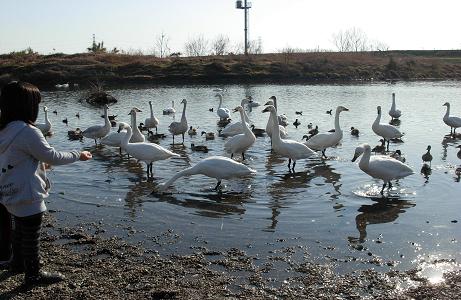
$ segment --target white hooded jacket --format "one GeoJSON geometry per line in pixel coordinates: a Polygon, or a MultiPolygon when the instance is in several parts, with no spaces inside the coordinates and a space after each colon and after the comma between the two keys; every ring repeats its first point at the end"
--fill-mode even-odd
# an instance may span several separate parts
{"type": "Polygon", "coordinates": [[[45,211],[46,207],[43,199],[48,196],[48,190],[49,186],[45,171],[41,164],[43,162],[52,165],[61,165],[71,163],[79,160],[80,155],[80,151],[62,152],[57,151],[49,145],[40,130],[21,121],[12,121],[2,130],[0,130],[0,201],[13,216],[22,217],[33,215],[45,211]]]}

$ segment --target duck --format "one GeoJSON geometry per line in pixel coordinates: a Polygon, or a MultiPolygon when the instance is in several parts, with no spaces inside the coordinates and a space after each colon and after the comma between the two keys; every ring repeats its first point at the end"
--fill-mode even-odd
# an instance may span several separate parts
{"type": "MultiPolygon", "coordinates": [[[[240,121],[239,121],[232,124],[228,124],[222,131],[223,136],[231,137],[243,133],[243,128],[242,124],[244,124],[240,121]]],[[[245,110],[244,111],[244,118],[246,126],[250,126],[249,124],[250,122],[249,118],[245,110]]],[[[241,106],[244,107],[244,105],[248,103],[248,99],[243,99],[241,102],[241,106]]]]}
{"type": "Polygon", "coordinates": [[[401,115],[401,111],[396,109],[395,97],[395,93],[392,93],[392,102],[391,109],[389,111],[389,115],[390,115],[392,119],[390,120],[393,121],[395,119],[399,119],[401,115]]]}
{"type": "Polygon", "coordinates": [[[111,124],[108,117],[107,112],[109,108],[107,105],[104,105],[104,121],[105,119],[104,125],[96,125],[89,127],[82,132],[83,137],[94,139],[95,143],[96,146],[97,144],[97,139],[100,139],[108,135],[110,131],[111,125],[111,124]]]}
{"type": "MultiPolygon", "coordinates": [[[[134,107],[130,110],[129,114],[131,117],[131,123],[132,133],[129,143],[140,143],[145,142],[145,137],[140,131],[136,123],[136,113],[141,111],[138,108],[134,107]]],[[[122,149],[122,141],[125,136],[126,132],[121,131],[117,131],[108,135],[101,139],[101,144],[114,147],[119,147],[120,153],[121,155],[122,149]]],[[[141,126],[142,122],[140,125],[141,126]]]]}
{"type": "Polygon", "coordinates": [[[154,143],[148,143],[144,142],[136,143],[131,143],[129,142],[132,136],[132,130],[131,126],[125,123],[120,122],[118,131],[121,132],[124,128],[126,131],[125,136],[123,137],[121,145],[124,150],[131,156],[139,161],[145,162],[147,166],[147,176],[148,178],[153,175],[153,162],[168,159],[172,157],[178,157],[181,156],[168,150],[154,143]]]}
{"type": "Polygon", "coordinates": [[[459,159],[461,159],[461,145],[457,145],[459,146],[455,147],[460,149],[457,153],[458,160],[459,159]]]}
{"type": "Polygon", "coordinates": [[[331,109],[327,111],[326,110],[326,114],[332,115],[332,109],[331,109]]]}
{"type": "Polygon", "coordinates": [[[157,131],[159,123],[159,122],[158,118],[155,117],[153,113],[152,101],[148,101],[150,109],[150,117],[146,118],[144,123],[146,128],[151,129],[151,128],[155,128],[156,135],[158,133],[157,131]]]}
{"type": "Polygon", "coordinates": [[[217,114],[221,120],[229,119],[230,117],[230,113],[229,109],[222,107],[223,98],[222,94],[218,93],[218,94],[214,95],[219,98],[219,105],[217,110],[217,114]]]}
{"type": "Polygon", "coordinates": [[[245,176],[253,175],[258,173],[254,170],[241,163],[235,161],[229,158],[221,156],[211,156],[200,161],[193,166],[176,173],[174,176],[164,183],[159,184],[159,191],[162,192],[166,190],[174,181],[183,176],[189,176],[199,174],[216,179],[217,183],[214,189],[217,190],[220,188],[222,180],[236,177],[239,178],[245,176]]]}
{"type": "Polygon", "coordinates": [[[75,115],[75,118],[76,116],[79,120],[80,118],[80,114],[78,111],[75,115]]]}
{"type": "Polygon", "coordinates": [[[356,136],[358,137],[359,135],[359,130],[357,128],[351,127],[351,135],[356,136]]]}
{"type": "Polygon", "coordinates": [[[54,110],[53,112],[56,116],[58,114],[57,110],[54,110]]]}
{"type": "Polygon", "coordinates": [[[380,193],[382,195],[384,194],[384,190],[387,184],[389,190],[392,186],[391,181],[403,178],[408,176],[414,174],[414,171],[407,165],[395,159],[388,156],[382,155],[375,155],[371,157],[371,148],[368,144],[364,144],[356,147],[352,162],[355,162],[359,156],[363,155],[359,163],[359,168],[364,172],[374,178],[383,180],[384,183],[380,193]]]}
{"type": "MultiPolygon", "coordinates": [[[[278,124],[284,127],[288,126],[288,121],[286,116],[287,115],[281,114],[277,116],[278,124]]],[[[270,100],[264,105],[273,105],[277,111],[278,112],[277,100],[276,96],[272,96],[268,99],[270,100]]],[[[266,130],[267,132],[267,129],[266,130]]]]}
{"type": "Polygon", "coordinates": [[[428,162],[429,162],[429,163],[431,167],[431,162],[433,158],[433,157],[430,152],[431,148],[431,147],[429,144],[426,149],[428,151],[422,155],[422,157],[423,163],[428,162]]]}
{"type": "Polygon", "coordinates": [[[66,118],[61,121],[65,124],[66,124],[67,127],[68,123],[68,119],[66,118]]]}
{"type": "Polygon", "coordinates": [[[404,135],[395,127],[391,125],[382,123],[380,123],[381,117],[381,106],[377,106],[377,116],[373,124],[372,123],[372,128],[373,132],[379,136],[381,136],[386,142],[387,140],[387,151],[389,151],[389,141],[396,138],[399,139],[404,135]]]}
{"type": "Polygon", "coordinates": [[[318,131],[318,127],[316,124],[315,128],[312,129],[308,131],[309,137],[316,136],[314,135],[318,134],[319,130],[318,131]]]}
{"type": "Polygon", "coordinates": [[[450,104],[451,103],[447,102],[442,105],[447,107],[446,112],[443,118],[444,123],[449,126],[450,126],[450,135],[451,133],[454,137],[456,133],[456,128],[461,127],[461,118],[459,117],[451,117],[450,114],[450,104]]]}
{"type": "Polygon", "coordinates": [[[176,112],[174,102],[174,100],[172,100],[172,106],[168,108],[163,109],[163,115],[175,114],[176,112]]]}
{"type": "Polygon", "coordinates": [[[245,121],[244,110],[242,106],[237,106],[234,110],[234,112],[239,112],[241,117],[241,121],[243,129],[243,133],[236,135],[232,137],[224,144],[224,151],[231,154],[231,160],[233,157],[234,153],[242,153],[242,160],[245,160],[245,156],[244,154],[254,143],[256,139],[255,135],[250,129],[245,121]]]}
{"type": "Polygon", "coordinates": [[[215,134],[213,132],[209,132],[203,131],[201,132],[201,136],[205,135],[205,139],[208,140],[214,140],[215,138],[215,134]]]}
{"type": "Polygon", "coordinates": [[[301,111],[295,111],[295,114],[297,115],[301,115],[304,113],[301,111]]]}
{"type": "Polygon", "coordinates": [[[312,129],[313,128],[313,124],[310,122],[307,127],[309,128],[307,129],[312,129]]]}
{"type": "Polygon", "coordinates": [[[381,144],[375,146],[371,151],[377,153],[384,153],[385,149],[385,141],[384,139],[380,139],[381,144]]]}
{"type": "Polygon", "coordinates": [[[339,116],[341,112],[350,110],[343,106],[338,106],[335,113],[335,122],[334,120],[335,131],[331,133],[325,133],[317,134],[311,137],[306,141],[306,145],[311,149],[323,152],[322,153],[322,157],[327,158],[325,154],[326,149],[330,147],[336,146],[341,140],[343,136],[343,133],[340,127],[339,120],[339,116]]]}
{"type": "Polygon", "coordinates": [[[164,133],[159,133],[155,134],[151,131],[149,131],[147,135],[147,140],[151,141],[152,142],[157,142],[159,139],[163,139],[167,137],[166,136],[164,133]]]}
{"type": "Polygon", "coordinates": [[[211,112],[215,111],[214,110],[214,108],[209,108],[208,110],[211,112]]]}
{"type": "Polygon", "coordinates": [[[194,151],[202,152],[207,153],[209,151],[207,146],[203,145],[197,145],[197,146],[193,143],[191,143],[191,150],[194,151]]]}
{"type": "Polygon", "coordinates": [[[187,100],[183,99],[180,104],[184,104],[181,120],[180,122],[172,122],[169,126],[169,130],[173,137],[173,146],[174,144],[174,136],[177,135],[182,135],[182,144],[184,144],[184,135],[188,128],[186,116],[186,112],[187,100]]]}
{"type": "Polygon", "coordinates": [[[194,129],[192,126],[190,126],[188,131],[188,135],[193,136],[197,135],[197,131],[195,127],[194,129]]]}
{"type": "MultiPolygon", "coordinates": [[[[289,159],[288,166],[290,171],[294,172],[296,161],[301,159],[305,159],[315,155],[315,152],[306,145],[302,143],[293,140],[283,139],[281,138],[279,125],[275,122],[271,122],[272,126],[272,134],[271,138],[274,151],[280,155],[289,159]],[[294,166],[290,167],[292,160],[294,166]]],[[[261,112],[269,112],[272,118],[272,119],[276,120],[277,116],[277,112],[274,106],[269,105],[261,112]]]]}
{"type": "Polygon", "coordinates": [[[254,124],[253,123],[250,127],[255,136],[260,137],[265,135],[263,134],[267,131],[264,129],[260,128],[256,128],[254,124]]]}
{"type": "Polygon", "coordinates": [[[399,161],[404,163],[406,160],[404,156],[402,155],[401,150],[397,149],[397,150],[390,154],[390,158],[391,157],[399,161]]]}
{"type": "Polygon", "coordinates": [[[297,119],[296,118],[294,123],[293,121],[293,124],[295,127],[296,128],[302,123],[297,119]]]}
{"type": "Polygon", "coordinates": [[[48,110],[47,106],[44,106],[43,109],[44,113],[45,123],[38,123],[34,125],[41,131],[44,136],[48,135],[51,131],[52,125],[48,117],[48,110]]]}
{"type": "Polygon", "coordinates": [[[83,138],[82,132],[80,128],[76,128],[75,130],[69,130],[67,133],[69,140],[82,140],[83,138]]]}

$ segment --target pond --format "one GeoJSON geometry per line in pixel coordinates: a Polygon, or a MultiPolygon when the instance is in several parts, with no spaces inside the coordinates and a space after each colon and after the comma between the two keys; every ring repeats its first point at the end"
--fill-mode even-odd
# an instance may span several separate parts
{"type": "MultiPolygon", "coordinates": [[[[117,120],[129,122],[129,110],[135,106],[142,110],[137,117],[142,122],[149,114],[148,100],[153,102],[154,114],[161,120],[157,131],[168,136],[158,142],[182,157],[153,163],[154,178],[147,180],[145,164],[119,155],[118,148],[94,145],[94,140],[72,141],[67,140],[67,130],[77,127],[82,128],[103,123],[102,110],[80,102],[85,90],[43,92],[43,104],[48,106],[54,134],[48,141],[58,149],[85,149],[93,152],[94,160],[65,167],[56,167],[48,174],[54,186],[47,203],[50,209],[57,210],[60,221],[71,225],[83,221],[105,223],[109,234],[117,234],[163,253],[187,253],[198,246],[213,250],[238,248],[259,259],[261,264],[281,252],[289,252],[292,260],[312,259],[332,264],[338,272],[348,272],[356,269],[374,267],[382,270],[420,268],[422,274],[434,282],[440,280],[442,272],[459,267],[461,231],[459,227],[461,184],[454,171],[461,162],[456,156],[460,139],[445,139],[449,129],[442,121],[446,101],[450,102],[452,115],[461,116],[461,82],[414,82],[410,83],[372,83],[352,85],[248,85],[127,88],[108,91],[120,101],[109,108],[109,114],[117,115],[117,120]],[[171,145],[172,139],[167,127],[173,120],[180,121],[182,108],[181,100],[185,98],[188,102],[186,114],[189,125],[200,131],[218,131],[216,109],[219,103],[214,88],[223,88],[223,106],[233,110],[246,95],[263,104],[274,94],[278,100],[278,111],[288,116],[288,138],[299,141],[307,132],[309,123],[317,124],[321,133],[334,128],[334,109],[340,104],[350,110],[341,113],[340,122],[344,135],[341,145],[326,150],[327,159],[315,158],[297,161],[295,174],[287,169],[287,160],[270,151],[270,138],[259,137],[246,154],[245,164],[258,171],[254,177],[223,180],[222,192],[213,191],[217,180],[199,175],[180,178],[164,194],[158,193],[158,185],[180,171],[211,155],[225,155],[223,148],[226,138],[207,140],[199,135],[185,138],[185,147],[171,145]],[[356,163],[351,162],[356,147],[365,142],[375,147],[380,139],[371,129],[378,104],[384,108],[382,122],[388,122],[392,93],[396,94],[397,108],[403,112],[398,127],[404,134],[403,143],[390,143],[390,151],[400,149],[415,174],[395,182],[390,198],[379,195],[382,183],[362,172],[356,163]],[[431,175],[421,175],[422,161],[427,145],[431,145],[433,157],[431,175]],[[177,115],[162,115],[162,110],[170,106],[173,99],[176,104],[177,115]],[[191,151],[190,143],[209,146],[209,153],[191,151]],[[351,125],[361,130],[358,138],[349,134],[351,125]],[[292,124],[296,119],[301,123],[297,129],[292,124]],[[325,112],[333,108],[333,117],[325,112]],[[68,126],[61,122],[68,118],[68,126]]],[[[260,105],[247,114],[256,127],[265,128],[268,116],[260,105]]],[[[287,267],[282,264],[274,277],[286,277],[287,267]]],[[[232,115],[233,122],[240,119],[239,113],[232,115]]]]}

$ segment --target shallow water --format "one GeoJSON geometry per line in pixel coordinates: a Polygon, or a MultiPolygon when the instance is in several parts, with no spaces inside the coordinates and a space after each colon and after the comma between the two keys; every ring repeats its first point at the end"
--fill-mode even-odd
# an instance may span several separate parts
{"type": "MultiPolygon", "coordinates": [[[[44,92],[43,104],[48,106],[54,134],[48,141],[58,149],[86,149],[93,153],[94,159],[88,163],[81,162],[65,167],[56,167],[49,173],[53,186],[48,207],[60,211],[59,216],[70,224],[85,220],[109,224],[109,233],[127,232],[129,238],[165,253],[178,252],[187,253],[192,244],[212,249],[243,248],[248,254],[262,258],[260,264],[279,250],[291,249],[295,260],[309,258],[332,262],[340,272],[370,267],[406,269],[419,266],[422,274],[437,282],[443,271],[456,268],[461,257],[459,219],[461,185],[455,175],[456,166],[461,163],[456,156],[460,140],[442,141],[450,129],[441,121],[446,109],[441,104],[450,101],[452,114],[461,115],[461,82],[418,82],[390,84],[385,83],[350,85],[225,85],[224,106],[233,109],[248,94],[263,105],[271,95],[277,95],[279,112],[287,115],[290,122],[288,129],[290,139],[299,140],[307,131],[307,124],[311,122],[323,132],[333,128],[334,117],[324,112],[341,104],[351,111],[341,113],[340,122],[344,132],[342,144],[336,148],[327,150],[328,160],[318,158],[298,161],[295,173],[288,173],[287,160],[270,152],[270,141],[267,137],[259,138],[246,155],[246,164],[259,172],[254,177],[223,181],[224,187],[221,193],[213,191],[216,180],[199,175],[178,179],[165,195],[156,193],[157,185],[181,170],[211,155],[223,155],[224,138],[207,141],[199,136],[185,138],[185,147],[171,146],[171,135],[159,142],[182,157],[154,163],[154,179],[147,181],[144,164],[119,156],[117,148],[95,147],[93,140],[67,141],[67,129],[103,123],[100,110],[79,102],[85,91],[66,91],[44,92]],[[383,123],[391,118],[386,114],[390,107],[392,91],[396,93],[397,108],[402,111],[400,130],[405,132],[404,143],[391,144],[390,150],[400,149],[415,174],[397,182],[388,197],[383,198],[379,193],[382,184],[361,171],[351,160],[356,146],[362,143],[377,145],[379,138],[371,130],[378,104],[383,107],[383,123]],[[421,156],[430,143],[433,156],[431,175],[426,178],[420,173],[422,165],[421,156]],[[211,149],[208,154],[190,151],[190,142],[207,145],[211,149]],[[352,137],[348,130],[352,125],[360,130],[360,137],[352,137]],[[290,123],[299,118],[301,124],[297,129],[290,123]],[[68,128],[60,121],[66,117],[70,120],[68,128]],[[296,115],[294,111],[302,111],[303,115],[296,115]],[[81,119],[74,117],[79,111],[81,119]],[[162,241],[168,244],[160,248],[162,241]],[[56,109],[59,114],[50,113],[56,109]]],[[[217,131],[217,114],[207,109],[219,105],[212,86],[116,89],[109,92],[120,101],[111,107],[108,113],[117,115],[117,120],[129,122],[128,111],[134,106],[143,110],[137,121],[143,121],[149,114],[148,100],[154,102],[154,112],[160,121],[159,132],[165,133],[174,116],[161,115],[162,109],[170,106],[173,99],[176,103],[176,120],[180,119],[182,108],[179,103],[182,98],[188,99],[187,114],[188,123],[202,131],[217,131]]],[[[268,117],[259,106],[248,114],[256,127],[264,128],[268,117]]],[[[239,119],[239,114],[233,114],[234,121],[239,119]]],[[[282,268],[277,276],[284,277],[282,268]]]]}

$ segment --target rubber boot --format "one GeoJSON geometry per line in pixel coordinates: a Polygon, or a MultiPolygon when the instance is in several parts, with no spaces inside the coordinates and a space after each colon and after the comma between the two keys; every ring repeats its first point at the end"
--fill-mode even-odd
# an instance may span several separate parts
{"type": "Polygon", "coordinates": [[[12,253],[13,251],[12,259],[10,263],[9,270],[11,273],[16,274],[23,273],[25,269],[24,266],[24,261],[22,253],[22,231],[21,222],[17,222],[16,217],[13,221],[12,240],[12,253]]]}
{"type": "Polygon", "coordinates": [[[65,279],[64,275],[58,272],[47,272],[40,270],[40,264],[39,260],[25,260],[25,285],[49,284],[57,283],[65,279]]]}

